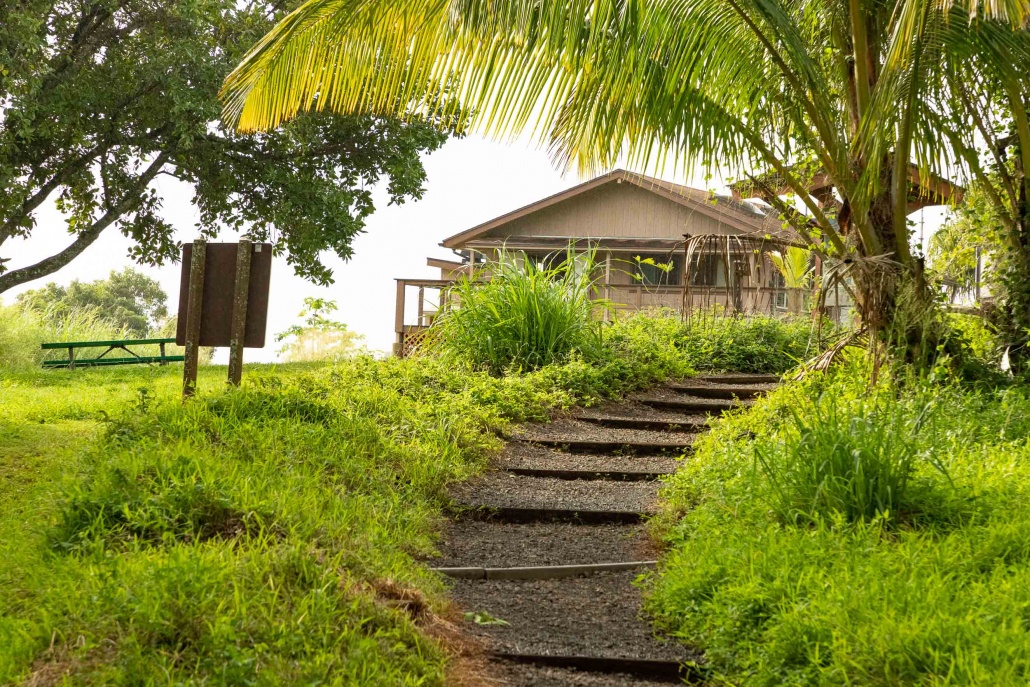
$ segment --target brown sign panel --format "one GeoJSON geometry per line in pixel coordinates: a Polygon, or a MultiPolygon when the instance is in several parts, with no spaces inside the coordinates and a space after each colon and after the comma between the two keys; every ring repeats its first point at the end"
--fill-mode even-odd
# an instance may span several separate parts
{"type": "MultiPolygon", "coordinates": [[[[207,243],[204,275],[199,346],[225,347],[230,345],[230,333],[238,247],[238,243],[207,243]]],[[[270,243],[253,243],[248,302],[244,341],[244,348],[264,348],[266,329],[272,255],[272,248],[270,243]]],[[[176,341],[179,346],[185,345],[185,336],[190,268],[193,244],[184,244],[183,249],[176,341]]]]}

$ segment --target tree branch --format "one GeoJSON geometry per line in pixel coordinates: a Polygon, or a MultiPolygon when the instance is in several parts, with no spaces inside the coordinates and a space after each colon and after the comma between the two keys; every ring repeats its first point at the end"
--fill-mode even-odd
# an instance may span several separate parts
{"type": "Polygon", "coordinates": [[[112,207],[87,229],[77,234],[75,240],[62,251],[29,266],[0,274],[0,294],[19,285],[51,274],[64,267],[96,241],[103,231],[118,220],[138,203],[143,192],[149,184],[157,175],[171,156],[167,153],[161,153],[137,179],[135,187],[131,193],[127,193],[123,200],[112,207]]]}

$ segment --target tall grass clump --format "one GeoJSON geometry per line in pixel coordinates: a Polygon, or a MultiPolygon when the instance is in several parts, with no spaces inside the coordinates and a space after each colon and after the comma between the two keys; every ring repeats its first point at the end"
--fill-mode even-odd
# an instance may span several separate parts
{"type": "Polygon", "coordinates": [[[29,370],[40,366],[43,360],[60,358],[66,355],[66,351],[56,350],[41,350],[40,345],[45,342],[105,340],[129,338],[126,331],[112,324],[93,308],[65,309],[56,309],[42,313],[15,305],[0,305],[0,371],[12,372],[29,370]]]}
{"type": "Polygon", "coordinates": [[[925,436],[934,429],[934,403],[922,395],[900,400],[897,395],[875,390],[859,396],[843,397],[835,388],[788,410],[790,415],[777,437],[755,444],[755,467],[770,504],[784,523],[796,524],[829,521],[841,517],[847,522],[870,521],[878,517],[892,519],[912,511],[915,505],[910,502],[909,485],[920,463],[941,466],[925,436]]]}
{"type": "Polygon", "coordinates": [[[601,349],[602,337],[601,324],[593,315],[607,304],[592,298],[596,293],[593,254],[577,255],[570,250],[561,264],[551,267],[537,265],[522,254],[504,253],[499,260],[458,281],[445,296],[441,314],[431,330],[432,349],[441,354],[496,374],[512,369],[533,370],[547,365],[564,363],[577,353],[590,357],[601,349]]]}

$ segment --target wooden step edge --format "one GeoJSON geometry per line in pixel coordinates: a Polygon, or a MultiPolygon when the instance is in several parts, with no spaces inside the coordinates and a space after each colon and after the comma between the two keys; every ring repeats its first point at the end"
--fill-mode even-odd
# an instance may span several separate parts
{"type": "Polygon", "coordinates": [[[695,385],[688,385],[670,384],[664,388],[686,396],[716,400],[753,399],[768,393],[768,390],[754,388],[741,385],[739,388],[725,387],[711,387],[695,385]]]}
{"type": "Polygon", "coordinates": [[[730,373],[723,375],[718,374],[697,376],[683,382],[688,383],[697,381],[715,384],[761,384],[780,383],[784,380],[780,375],[755,373],[756,374],[746,373],[735,374],[730,373]]]}
{"type": "Polygon", "coordinates": [[[586,440],[567,438],[558,439],[526,436],[512,436],[509,440],[567,451],[573,453],[595,453],[600,454],[623,453],[655,455],[656,454],[678,454],[690,452],[692,446],[678,442],[650,442],[630,441],[586,440]]]}
{"type": "Polygon", "coordinates": [[[678,684],[697,672],[688,663],[670,660],[625,658],[578,655],[526,654],[509,652],[495,651],[490,654],[495,659],[516,663],[525,663],[558,668],[570,668],[585,672],[609,674],[623,674],[663,682],[678,684]]]}
{"type": "Polygon", "coordinates": [[[629,418],[614,416],[577,416],[573,419],[580,421],[610,428],[633,429],[646,429],[660,431],[675,431],[692,433],[706,431],[709,427],[706,420],[686,420],[682,422],[643,418],[629,418]]]}
{"type": "Polygon", "coordinates": [[[609,470],[565,469],[542,468],[508,467],[503,469],[508,473],[523,476],[568,480],[595,480],[618,481],[657,481],[662,477],[674,474],[674,471],[643,471],[609,470]]]}
{"type": "Polygon", "coordinates": [[[483,521],[490,521],[504,523],[561,522],[576,524],[637,524],[653,514],[636,511],[570,509],[563,509],[532,507],[506,507],[474,506],[460,512],[459,517],[483,521]]]}
{"type": "Polygon", "coordinates": [[[637,401],[652,408],[703,413],[720,413],[726,411],[749,406],[748,402],[717,400],[717,402],[692,401],[686,398],[682,400],[678,399],[641,398],[637,401]]]}
{"type": "Polygon", "coordinates": [[[559,579],[588,575],[603,572],[614,572],[639,569],[655,569],[657,561],[639,561],[548,566],[530,566],[503,568],[459,567],[430,568],[431,570],[453,578],[472,580],[536,580],[559,579]]]}

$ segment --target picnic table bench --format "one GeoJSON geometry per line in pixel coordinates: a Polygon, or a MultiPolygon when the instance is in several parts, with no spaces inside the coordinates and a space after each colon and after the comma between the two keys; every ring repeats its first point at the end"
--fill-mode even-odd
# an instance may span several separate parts
{"type": "Polygon", "coordinates": [[[101,366],[127,364],[158,363],[162,365],[172,362],[184,362],[184,355],[167,355],[165,346],[175,342],[175,338],[152,338],[150,339],[137,339],[81,342],[64,342],[42,343],[41,348],[45,350],[54,349],[67,349],[69,357],[65,360],[43,360],[43,368],[65,367],[72,369],[78,366],[101,366]],[[152,345],[159,345],[160,356],[141,356],[128,348],[129,346],[152,345]],[[76,358],[76,349],[107,348],[98,356],[91,358],[76,358]],[[130,355],[108,358],[104,356],[115,350],[124,351],[130,355]]]}

